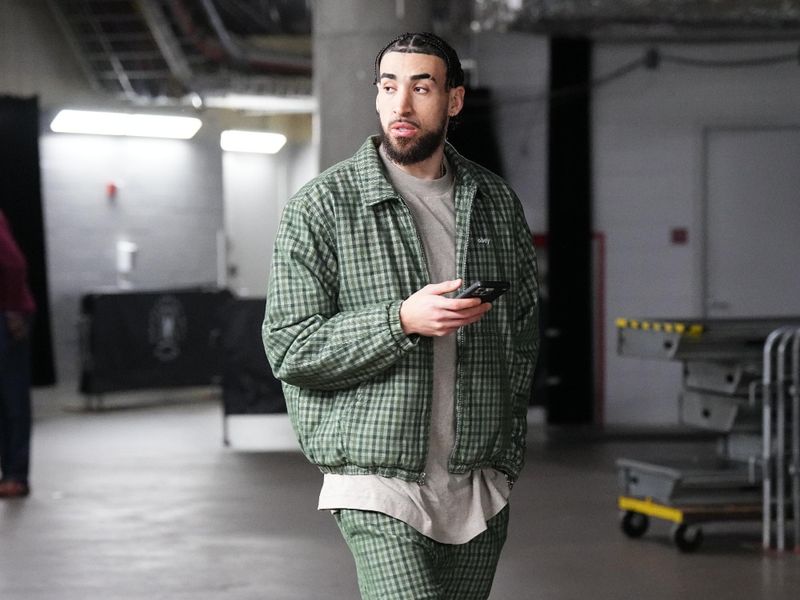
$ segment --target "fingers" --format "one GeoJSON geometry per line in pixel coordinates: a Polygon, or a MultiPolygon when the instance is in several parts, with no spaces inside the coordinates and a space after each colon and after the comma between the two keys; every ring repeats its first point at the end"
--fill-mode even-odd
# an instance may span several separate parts
{"type": "Polygon", "coordinates": [[[486,312],[491,309],[491,304],[485,303],[471,309],[459,311],[446,311],[440,314],[439,318],[433,322],[428,335],[439,337],[448,335],[455,332],[459,328],[472,324],[482,319],[486,312]]]}
{"type": "Polygon", "coordinates": [[[443,295],[458,290],[461,284],[461,280],[457,279],[427,285],[407,298],[400,306],[400,320],[403,331],[408,335],[414,333],[427,336],[443,336],[451,333],[460,327],[471,324],[482,318],[487,311],[491,309],[491,303],[481,303],[480,298],[454,299],[443,295]]]}
{"type": "Polygon", "coordinates": [[[461,285],[461,279],[456,279],[427,285],[420,290],[430,294],[439,295],[443,295],[458,290],[461,285]]]}
{"type": "Polygon", "coordinates": [[[491,310],[492,306],[490,303],[479,303],[471,305],[464,308],[458,308],[458,305],[453,305],[445,307],[444,317],[450,319],[469,319],[473,317],[479,317],[491,310]]]}
{"type": "Polygon", "coordinates": [[[444,306],[447,310],[459,311],[479,307],[484,304],[480,298],[449,299],[448,297],[444,306]]]}

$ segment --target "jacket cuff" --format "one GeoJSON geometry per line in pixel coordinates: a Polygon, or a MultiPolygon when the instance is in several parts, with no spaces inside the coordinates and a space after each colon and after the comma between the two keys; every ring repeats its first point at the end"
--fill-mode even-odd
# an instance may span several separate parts
{"type": "Polygon", "coordinates": [[[406,335],[402,328],[400,317],[400,310],[403,300],[397,300],[388,305],[388,323],[390,332],[401,352],[406,352],[417,346],[420,336],[417,334],[406,335]]]}

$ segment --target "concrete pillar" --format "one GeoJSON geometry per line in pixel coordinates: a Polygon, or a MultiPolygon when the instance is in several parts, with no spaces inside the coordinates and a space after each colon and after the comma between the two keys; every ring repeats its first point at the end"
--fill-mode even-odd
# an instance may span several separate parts
{"type": "Polygon", "coordinates": [[[368,136],[379,131],[375,107],[376,90],[373,84],[373,61],[378,51],[395,36],[407,31],[431,31],[431,3],[426,0],[313,0],[313,83],[319,106],[315,121],[315,132],[319,145],[320,166],[322,170],[352,155],[368,136]]]}

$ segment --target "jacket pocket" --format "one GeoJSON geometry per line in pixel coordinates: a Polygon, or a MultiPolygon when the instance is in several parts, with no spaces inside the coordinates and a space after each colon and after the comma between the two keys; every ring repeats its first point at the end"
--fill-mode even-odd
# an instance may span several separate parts
{"type": "Polygon", "coordinates": [[[322,466],[336,466],[346,464],[346,459],[339,428],[339,416],[346,408],[354,403],[356,394],[354,390],[329,391],[307,390],[285,385],[284,388],[289,416],[302,450],[311,463],[322,466]]]}
{"type": "Polygon", "coordinates": [[[459,464],[470,466],[490,463],[492,458],[502,454],[510,444],[513,419],[512,397],[506,360],[506,349],[501,337],[484,332],[467,338],[459,356],[461,377],[459,384],[459,399],[460,411],[457,435],[458,443],[454,457],[459,464]]]}
{"type": "Polygon", "coordinates": [[[426,393],[419,384],[421,378],[413,376],[408,370],[395,367],[359,385],[353,402],[340,414],[339,429],[347,462],[364,468],[393,467],[404,469],[416,469],[423,460],[426,443],[423,424],[426,415],[426,393]]]}

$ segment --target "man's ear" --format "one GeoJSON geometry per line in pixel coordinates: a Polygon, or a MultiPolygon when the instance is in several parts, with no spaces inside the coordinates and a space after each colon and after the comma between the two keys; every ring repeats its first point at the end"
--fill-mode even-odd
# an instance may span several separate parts
{"type": "Polygon", "coordinates": [[[453,117],[459,114],[463,108],[465,92],[465,88],[461,86],[460,86],[449,89],[449,94],[448,116],[453,117]]]}

